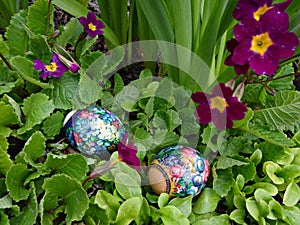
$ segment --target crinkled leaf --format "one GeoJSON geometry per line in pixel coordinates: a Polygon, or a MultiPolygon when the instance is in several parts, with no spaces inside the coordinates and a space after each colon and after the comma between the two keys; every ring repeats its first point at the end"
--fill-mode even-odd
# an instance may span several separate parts
{"type": "Polygon", "coordinates": [[[36,190],[33,183],[30,186],[30,192],[29,197],[26,201],[26,203],[21,212],[14,217],[13,216],[10,220],[10,224],[13,225],[17,225],[21,224],[32,225],[36,224],[36,220],[38,213],[38,205],[36,193],[36,190]]]}
{"type": "Polygon", "coordinates": [[[207,219],[198,220],[194,223],[192,224],[195,225],[214,225],[218,224],[223,225],[230,225],[230,223],[229,216],[226,214],[222,214],[218,216],[212,216],[211,218],[207,219]]]}
{"type": "Polygon", "coordinates": [[[69,22],[65,25],[64,24],[63,29],[58,37],[57,36],[56,43],[59,45],[63,47],[65,47],[68,43],[72,42],[71,43],[75,42],[75,37],[78,37],[82,31],[83,29],[83,27],[79,22],[77,18],[71,18],[69,22]]]}
{"type": "Polygon", "coordinates": [[[88,171],[88,167],[86,159],[80,154],[75,154],[59,155],[49,154],[45,163],[46,167],[50,169],[54,170],[55,173],[64,173],[77,180],[82,181],[86,178],[86,174],[88,171]]]}
{"type": "Polygon", "coordinates": [[[30,174],[31,173],[29,169],[27,169],[27,166],[23,164],[16,164],[11,166],[7,173],[6,178],[6,185],[10,195],[12,199],[18,202],[21,200],[23,200],[27,199],[31,191],[27,189],[24,184],[25,181],[30,174]]]}
{"type": "Polygon", "coordinates": [[[241,165],[236,167],[235,166],[233,170],[235,175],[241,174],[245,178],[245,182],[247,182],[251,180],[253,180],[257,173],[257,170],[255,164],[252,162],[250,162],[246,165],[241,165]]]}
{"type": "Polygon", "coordinates": [[[281,78],[280,77],[284,76],[285,75],[294,73],[294,69],[292,63],[290,63],[280,68],[279,72],[273,77],[275,78],[280,78],[280,79],[274,80],[270,82],[269,81],[269,85],[277,91],[284,90],[295,90],[295,85],[293,84],[294,76],[288,76],[284,78],[281,78]]]}
{"type": "Polygon", "coordinates": [[[59,134],[63,125],[64,115],[64,114],[60,112],[55,112],[57,113],[54,113],[43,122],[42,131],[46,134],[47,138],[54,138],[55,135],[59,134]]]}
{"type": "Polygon", "coordinates": [[[84,215],[86,210],[88,209],[89,201],[86,191],[82,187],[81,183],[65,174],[58,174],[44,180],[43,188],[45,191],[45,195],[44,195],[41,207],[42,211],[43,211],[41,221],[43,225],[44,216],[46,220],[48,216],[47,214],[52,214],[59,205],[58,200],[62,200],[63,204],[65,205],[64,212],[66,216],[65,220],[67,225],[71,225],[73,221],[81,220],[84,215]]]}
{"type": "Polygon", "coordinates": [[[53,103],[52,100],[49,100],[48,96],[44,94],[40,93],[35,93],[37,94],[33,94],[24,100],[22,110],[26,118],[26,122],[24,126],[18,130],[18,133],[21,134],[25,133],[26,131],[31,129],[34,126],[41,123],[43,120],[50,116],[50,115],[53,111],[55,108],[53,103]]]}
{"type": "Polygon", "coordinates": [[[9,53],[14,56],[16,55],[20,55],[22,56],[26,54],[28,46],[28,36],[26,30],[25,32],[24,26],[27,22],[26,18],[27,14],[25,11],[20,11],[20,12],[14,15],[11,19],[10,24],[7,28],[6,39],[7,37],[7,46],[9,46],[9,53]]]}
{"type": "Polygon", "coordinates": [[[36,131],[26,142],[22,151],[25,153],[25,157],[24,158],[29,164],[34,165],[35,165],[37,160],[41,157],[42,157],[45,151],[46,147],[46,139],[40,131],[36,131]]]}
{"type": "Polygon", "coordinates": [[[8,195],[6,195],[1,198],[0,199],[0,209],[6,209],[12,207],[12,200],[10,196],[8,195]]]}
{"type": "Polygon", "coordinates": [[[82,101],[88,105],[89,105],[99,100],[101,91],[102,91],[102,87],[94,80],[90,77],[84,73],[80,76],[79,86],[78,90],[79,96],[82,101]]]}
{"type": "Polygon", "coordinates": [[[300,118],[299,109],[300,111],[300,92],[284,90],[277,92],[276,96],[272,96],[268,95],[265,105],[265,108],[258,110],[254,111],[254,118],[259,120],[264,123],[270,125],[272,129],[281,131],[286,130],[294,130],[294,125],[300,118]]]}
{"type": "Polygon", "coordinates": [[[117,198],[111,194],[103,190],[99,190],[96,195],[95,200],[95,202],[100,208],[105,210],[108,216],[111,221],[115,220],[116,216],[117,216],[117,212],[120,206],[120,204],[117,198]]]}
{"type": "Polygon", "coordinates": [[[151,213],[152,217],[160,218],[163,222],[163,224],[177,224],[186,225],[190,224],[189,221],[185,215],[181,213],[181,212],[177,207],[170,205],[169,205],[160,209],[156,209],[153,207],[151,207],[151,213]]]}
{"type": "Polygon", "coordinates": [[[55,87],[51,89],[47,89],[43,90],[43,93],[47,94],[52,100],[53,98],[53,102],[56,108],[63,109],[67,110],[72,108],[74,99],[74,96],[78,87],[78,79],[75,77],[70,73],[65,73],[63,76],[58,79],[53,79],[49,82],[55,87]]]}
{"type": "Polygon", "coordinates": [[[217,170],[214,174],[213,189],[216,193],[222,197],[226,196],[231,189],[234,183],[233,176],[231,169],[226,169],[224,170],[220,169],[222,170],[217,170]]]}
{"type": "Polygon", "coordinates": [[[247,165],[249,163],[244,160],[243,161],[239,159],[236,159],[228,157],[220,157],[218,160],[216,169],[225,169],[235,166],[247,165]]]}
{"type": "Polygon", "coordinates": [[[193,212],[197,214],[203,214],[207,213],[214,212],[221,198],[213,189],[209,188],[204,188],[202,192],[201,191],[200,196],[195,203],[193,207],[193,212]]]}
{"type": "Polygon", "coordinates": [[[5,94],[2,99],[6,104],[10,104],[14,109],[14,113],[17,117],[18,119],[18,123],[21,125],[22,124],[21,117],[22,116],[20,106],[13,98],[8,95],[5,94]]]}
{"type": "Polygon", "coordinates": [[[122,90],[124,87],[124,83],[122,78],[120,74],[116,73],[114,75],[114,86],[113,93],[115,94],[121,91],[122,91],[122,90]]]}
{"type": "Polygon", "coordinates": [[[11,65],[15,67],[18,73],[20,74],[23,79],[42,88],[53,88],[53,86],[51,84],[42,82],[39,80],[37,80],[34,74],[33,61],[31,61],[20,55],[19,55],[17,56],[16,56],[11,59],[11,65]]]}
{"type": "Polygon", "coordinates": [[[46,0],[38,0],[33,4],[29,7],[28,16],[28,21],[29,29],[35,33],[44,35],[46,34],[51,35],[53,31],[54,26],[53,17],[54,8],[52,4],[50,4],[49,10],[49,16],[48,14],[48,1],[46,0]],[[47,21],[48,15],[49,17],[49,27],[47,27],[47,21]],[[49,31],[48,32],[48,33],[45,32],[49,31]]]}

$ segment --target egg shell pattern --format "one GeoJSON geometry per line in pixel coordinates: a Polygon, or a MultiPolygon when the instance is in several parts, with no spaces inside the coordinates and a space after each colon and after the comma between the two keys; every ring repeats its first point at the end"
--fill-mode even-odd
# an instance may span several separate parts
{"type": "Polygon", "coordinates": [[[203,188],[204,188],[209,176],[210,170],[209,162],[203,158],[202,154],[198,151],[194,149],[189,147],[179,146],[173,146],[164,149],[159,152],[151,164],[149,171],[149,178],[150,184],[154,191],[158,194],[162,192],[168,193],[171,197],[176,196],[180,197],[184,197],[188,195],[192,195],[194,196],[200,193],[203,188]],[[151,176],[164,177],[164,183],[157,182],[164,185],[156,186],[158,185],[150,182],[156,179],[151,176]],[[154,170],[150,170],[152,166],[154,170]],[[162,189],[166,189],[163,192],[162,189]]]}
{"type": "Polygon", "coordinates": [[[97,156],[103,159],[106,159],[110,153],[116,150],[118,145],[119,141],[122,140],[126,131],[124,126],[120,119],[112,113],[106,109],[94,105],[81,110],[77,110],[67,122],[64,127],[66,136],[71,146],[75,148],[83,154],[89,156],[97,156]]]}

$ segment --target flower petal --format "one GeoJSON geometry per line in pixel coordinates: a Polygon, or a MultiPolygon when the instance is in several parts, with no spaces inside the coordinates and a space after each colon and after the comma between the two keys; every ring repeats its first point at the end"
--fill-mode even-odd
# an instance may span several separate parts
{"type": "Polygon", "coordinates": [[[271,75],[276,72],[277,69],[279,64],[279,60],[271,57],[267,54],[265,54],[263,58],[260,54],[256,54],[249,60],[249,64],[251,68],[252,68],[254,72],[260,75],[264,74],[269,75],[271,75]]]}
{"type": "Polygon", "coordinates": [[[211,111],[209,105],[200,105],[196,108],[195,113],[195,115],[198,120],[200,124],[209,124],[207,123],[211,122],[211,111]]]}
{"type": "Polygon", "coordinates": [[[239,44],[235,49],[232,56],[232,61],[237,64],[241,65],[245,65],[249,59],[252,54],[250,50],[251,46],[251,41],[252,40],[248,39],[239,44]]]}
{"type": "Polygon", "coordinates": [[[264,32],[268,31],[271,37],[275,34],[279,34],[288,30],[289,24],[289,17],[287,13],[285,12],[281,12],[275,7],[266,12],[266,13],[262,15],[260,20],[262,27],[262,32],[264,32]]]}
{"type": "Polygon", "coordinates": [[[280,49],[279,54],[280,54],[280,58],[287,58],[293,56],[293,55],[295,52],[295,50],[299,43],[299,39],[296,34],[295,34],[291,32],[287,32],[273,38],[273,41],[278,45],[280,49]]]}
{"type": "Polygon", "coordinates": [[[35,58],[33,67],[37,70],[43,70],[45,68],[45,64],[41,61],[37,59],[36,60],[35,58]]]}

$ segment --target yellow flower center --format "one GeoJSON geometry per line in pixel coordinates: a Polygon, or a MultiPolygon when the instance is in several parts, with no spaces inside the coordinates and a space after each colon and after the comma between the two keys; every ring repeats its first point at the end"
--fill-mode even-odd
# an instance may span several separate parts
{"type": "Polygon", "coordinates": [[[95,25],[94,26],[92,22],[88,24],[89,29],[93,31],[95,31],[97,28],[95,25]]]}
{"type": "Polygon", "coordinates": [[[219,96],[215,96],[217,97],[214,97],[210,99],[211,103],[211,104],[210,108],[213,109],[218,109],[220,113],[224,113],[222,112],[226,109],[225,108],[229,106],[225,99],[225,98],[219,96]]]}
{"type": "Polygon", "coordinates": [[[268,7],[266,3],[262,6],[263,7],[258,8],[258,10],[253,13],[254,18],[258,21],[259,21],[261,16],[270,9],[274,7],[273,6],[269,7],[268,7]]]}
{"type": "Polygon", "coordinates": [[[55,62],[53,62],[49,65],[47,65],[44,67],[48,70],[47,71],[55,72],[58,67],[55,62]]]}
{"type": "Polygon", "coordinates": [[[259,35],[253,36],[252,40],[252,44],[250,50],[254,51],[254,52],[258,53],[262,56],[264,55],[267,50],[273,43],[269,36],[268,32],[266,32],[259,35]]]}

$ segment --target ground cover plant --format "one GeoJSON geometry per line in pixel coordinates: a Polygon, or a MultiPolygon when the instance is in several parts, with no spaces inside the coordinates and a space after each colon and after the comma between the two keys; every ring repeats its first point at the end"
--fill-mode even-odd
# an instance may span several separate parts
{"type": "Polygon", "coordinates": [[[0,27],[4,33],[0,38],[0,224],[182,224],[286,224],[295,225],[300,219],[300,117],[299,68],[300,2],[295,0],[229,0],[129,0],[60,0],[0,1],[0,27]],[[206,185],[200,194],[171,197],[167,193],[156,194],[150,186],[147,172],[153,159],[161,149],[176,145],[188,146],[198,150],[209,163],[210,171],[206,185]],[[104,160],[88,156],[73,148],[67,138],[64,123],[65,117],[73,110],[85,109],[91,105],[97,105],[114,113],[126,127],[126,134],[109,158],[104,160]],[[65,16],[63,21],[56,19],[61,15],[65,16]]]}

